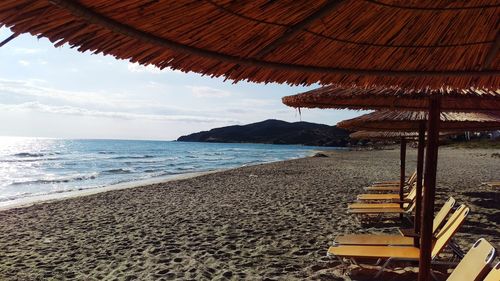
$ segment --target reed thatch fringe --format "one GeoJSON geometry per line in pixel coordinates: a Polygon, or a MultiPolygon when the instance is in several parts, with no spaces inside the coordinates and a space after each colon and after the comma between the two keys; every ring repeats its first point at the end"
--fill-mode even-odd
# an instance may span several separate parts
{"type": "Polygon", "coordinates": [[[160,68],[169,67],[183,71],[193,71],[216,77],[222,76],[237,81],[272,82],[307,85],[312,83],[369,86],[375,85],[390,86],[396,85],[408,89],[439,88],[443,87],[460,88],[477,87],[500,88],[500,60],[498,56],[498,34],[500,18],[500,4],[491,0],[451,1],[442,0],[420,1],[375,0],[371,1],[348,0],[338,1],[326,0],[310,1],[300,0],[270,1],[266,0],[244,1],[210,0],[201,1],[183,0],[148,1],[144,0],[2,0],[0,4],[0,25],[6,25],[15,33],[28,33],[51,40],[57,46],[68,44],[82,52],[102,53],[142,64],[153,64],[160,68]]]}
{"type": "MultiPolygon", "coordinates": [[[[375,112],[367,114],[351,119],[342,121],[337,124],[338,127],[351,130],[378,131],[405,131],[414,132],[418,131],[419,125],[422,121],[427,121],[428,117],[428,112],[422,111],[415,112],[409,111],[402,112],[392,111],[375,111],[375,112]]],[[[444,132],[471,131],[487,131],[500,129],[500,112],[464,113],[442,112],[440,115],[440,131],[444,132]]]]}
{"type": "Polygon", "coordinates": [[[429,98],[433,95],[440,95],[442,100],[441,107],[442,111],[466,112],[471,111],[500,111],[500,89],[476,89],[472,88],[459,90],[445,88],[438,90],[408,90],[398,87],[364,87],[355,87],[347,88],[336,85],[332,85],[323,87],[303,93],[295,95],[283,97],[282,102],[288,106],[298,108],[349,109],[374,109],[411,110],[415,111],[422,110],[427,110],[429,105],[429,98]]]}

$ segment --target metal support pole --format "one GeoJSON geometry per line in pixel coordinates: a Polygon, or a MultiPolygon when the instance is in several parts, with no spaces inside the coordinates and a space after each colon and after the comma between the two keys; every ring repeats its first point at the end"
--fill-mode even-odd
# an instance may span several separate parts
{"type": "Polygon", "coordinates": [[[432,95],[430,99],[427,130],[427,143],[425,159],[425,168],[424,179],[425,187],[424,189],[421,228],[420,235],[421,236],[420,245],[419,268],[418,281],[431,281],[431,256],[433,244],[433,235],[432,231],[433,227],[434,203],[435,196],[436,180],[438,154],[439,136],[440,110],[440,99],[439,95],[432,95]]]}

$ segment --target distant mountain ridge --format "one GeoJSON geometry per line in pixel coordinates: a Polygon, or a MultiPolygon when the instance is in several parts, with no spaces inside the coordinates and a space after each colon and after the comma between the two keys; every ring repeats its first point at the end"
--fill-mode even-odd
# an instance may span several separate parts
{"type": "Polygon", "coordinates": [[[278,144],[298,144],[316,146],[346,146],[348,142],[348,138],[349,134],[346,130],[338,128],[335,126],[305,122],[296,122],[292,123],[279,120],[270,119],[260,122],[244,125],[238,125],[216,128],[179,137],[176,141],[197,142],[211,142],[234,143],[255,143],[278,144]]]}

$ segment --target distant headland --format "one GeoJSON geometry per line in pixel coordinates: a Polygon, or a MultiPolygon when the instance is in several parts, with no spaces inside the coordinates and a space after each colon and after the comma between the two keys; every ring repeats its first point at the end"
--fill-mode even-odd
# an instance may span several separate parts
{"type": "Polygon", "coordinates": [[[210,142],[233,143],[255,143],[278,144],[295,144],[315,146],[344,146],[348,145],[349,139],[349,135],[348,131],[332,126],[307,122],[294,122],[292,123],[284,121],[271,119],[260,122],[244,125],[238,125],[216,128],[179,137],[176,141],[197,142],[210,142]]]}

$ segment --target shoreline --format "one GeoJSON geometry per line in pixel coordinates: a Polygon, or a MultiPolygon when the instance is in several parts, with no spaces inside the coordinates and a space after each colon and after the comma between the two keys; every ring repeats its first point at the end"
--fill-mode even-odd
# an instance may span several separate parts
{"type": "MultiPolygon", "coordinates": [[[[0,211],[27,207],[38,204],[49,203],[74,198],[119,190],[134,188],[166,183],[174,181],[189,179],[210,174],[222,172],[240,168],[272,163],[287,161],[312,157],[317,153],[321,153],[326,152],[321,150],[312,150],[307,155],[300,157],[268,162],[248,164],[244,164],[240,166],[229,168],[216,169],[207,171],[193,172],[189,172],[181,174],[172,175],[136,180],[113,184],[105,186],[92,188],[57,192],[48,194],[36,195],[0,202],[0,211]]],[[[336,151],[337,149],[333,149],[325,151],[336,151]]]]}
{"type": "Polygon", "coordinates": [[[86,196],[113,191],[140,187],[171,182],[172,181],[187,179],[219,172],[227,170],[228,169],[218,169],[214,170],[201,172],[192,172],[181,174],[165,176],[139,180],[130,181],[99,187],[52,193],[48,194],[36,195],[0,202],[0,211],[27,207],[39,204],[48,203],[86,196]]]}

